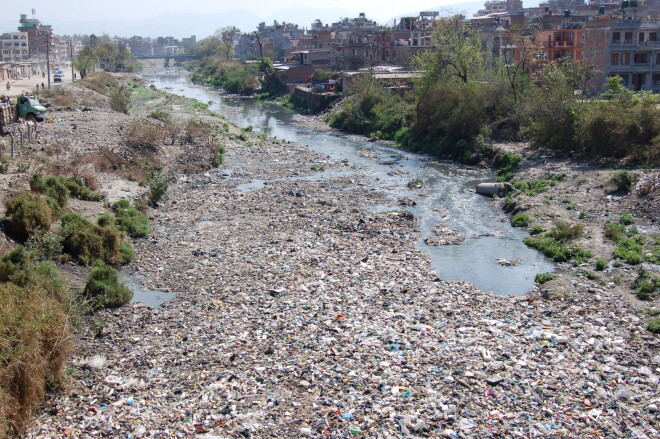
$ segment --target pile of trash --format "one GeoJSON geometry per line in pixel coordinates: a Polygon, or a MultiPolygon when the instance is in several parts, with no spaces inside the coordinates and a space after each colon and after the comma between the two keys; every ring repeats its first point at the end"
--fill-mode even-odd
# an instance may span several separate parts
{"type": "Polygon", "coordinates": [[[154,215],[152,236],[136,244],[137,260],[130,267],[149,281],[145,289],[176,292],[176,297],[157,308],[134,304],[95,315],[95,322],[80,334],[82,346],[74,361],[73,388],[51,399],[27,437],[318,437],[606,437],[658,438],[660,354],[658,337],[646,331],[633,309],[605,289],[578,285],[565,300],[545,301],[532,292],[523,297],[504,297],[483,293],[467,283],[441,281],[430,269],[428,257],[414,246],[419,240],[416,221],[408,212],[372,213],[368,207],[388,202],[377,188],[360,183],[360,174],[295,180],[324,158],[295,145],[269,144],[257,148],[228,150],[225,168],[178,181],[154,215]],[[242,192],[236,187],[255,177],[270,182],[257,189],[242,192]]]}

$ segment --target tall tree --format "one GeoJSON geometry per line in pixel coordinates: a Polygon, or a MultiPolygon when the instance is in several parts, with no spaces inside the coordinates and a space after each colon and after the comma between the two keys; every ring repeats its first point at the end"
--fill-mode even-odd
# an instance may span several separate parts
{"type": "Polygon", "coordinates": [[[439,80],[457,79],[464,83],[480,79],[479,75],[485,70],[485,52],[480,34],[465,23],[462,16],[456,16],[439,21],[432,35],[432,45],[434,49],[426,52],[418,58],[418,62],[426,73],[425,78],[427,85],[431,86],[439,80]]]}

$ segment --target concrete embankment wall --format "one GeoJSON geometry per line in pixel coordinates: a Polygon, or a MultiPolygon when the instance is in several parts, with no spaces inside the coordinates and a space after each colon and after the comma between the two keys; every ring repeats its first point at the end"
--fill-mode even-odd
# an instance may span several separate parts
{"type": "Polygon", "coordinates": [[[317,93],[313,92],[309,89],[298,86],[293,87],[293,95],[299,106],[307,109],[311,112],[319,112],[326,108],[333,102],[339,99],[342,95],[335,93],[317,93]]]}

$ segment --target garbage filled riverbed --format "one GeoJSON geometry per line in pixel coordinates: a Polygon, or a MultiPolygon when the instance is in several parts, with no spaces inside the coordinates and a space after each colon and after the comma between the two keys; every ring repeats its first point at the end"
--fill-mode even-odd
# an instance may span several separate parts
{"type": "MultiPolygon", "coordinates": [[[[554,270],[554,265],[537,251],[526,246],[523,242],[526,232],[511,227],[507,216],[502,213],[497,202],[475,194],[474,189],[479,181],[494,181],[495,175],[489,170],[464,166],[450,161],[438,162],[431,157],[402,151],[378,142],[370,142],[358,136],[348,136],[336,130],[323,130],[305,123],[303,119],[278,104],[220,95],[217,91],[194,85],[184,76],[170,74],[145,77],[159,88],[209,103],[211,109],[233,121],[241,127],[250,127],[255,132],[304,144],[313,151],[325,155],[324,162],[348,161],[361,172],[360,181],[377,186],[386,195],[387,209],[404,209],[414,214],[419,224],[421,236],[417,246],[430,256],[433,268],[441,279],[468,281],[485,291],[506,295],[522,295],[533,288],[536,274],[554,270]],[[437,231],[461,234],[466,240],[447,245],[427,245],[428,240],[436,235],[437,231]],[[498,264],[502,258],[518,258],[516,266],[498,264]]],[[[248,187],[260,183],[262,177],[255,175],[253,180],[247,183],[248,187]]],[[[319,173],[316,178],[331,178],[331,173],[319,173]]]]}
{"type": "Polygon", "coordinates": [[[427,254],[416,246],[424,237],[416,215],[394,207],[389,191],[365,177],[365,171],[349,161],[333,160],[298,143],[268,141],[229,147],[223,167],[200,175],[180,176],[158,208],[150,212],[153,233],[135,243],[137,259],[126,268],[149,283],[143,289],[174,292],[176,296],[157,307],[135,304],[100,312],[93,317],[98,324],[80,329],[80,348],[74,357],[70,388],[51,397],[26,437],[188,437],[211,438],[313,437],[558,437],[658,438],[659,362],[658,337],[646,331],[632,308],[602,287],[575,281],[567,298],[549,301],[532,292],[522,296],[498,296],[480,291],[469,283],[440,280],[427,254]],[[265,183],[246,190],[244,184],[258,179],[265,183]],[[323,172],[332,172],[328,178],[311,178],[323,172]]]}

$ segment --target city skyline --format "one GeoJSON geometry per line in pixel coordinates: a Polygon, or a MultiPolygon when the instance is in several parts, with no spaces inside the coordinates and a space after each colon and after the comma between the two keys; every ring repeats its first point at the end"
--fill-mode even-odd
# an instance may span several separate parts
{"type": "Polygon", "coordinates": [[[191,0],[183,5],[179,2],[159,2],[152,0],[130,3],[126,0],[117,0],[111,3],[93,3],[76,0],[67,0],[57,3],[35,0],[28,3],[14,3],[3,8],[3,16],[0,22],[0,32],[15,31],[21,14],[25,14],[30,18],[34,17],[52,26],[58,34],[107,33],[111,35],[126,36],[138,34],[135,30],[144,28],[143,36],[158,36],[154,33],[161,24],[163,29],[157,35],[171,35],[178,37],[195,34],[202,38],[214,32],[209,22],[215,20],[219,27],[235,25],[242,30],[251,30],[261,21],[271,22],[275,20],[291,22],[307,28],[316,17],[325,22],[336,21],[343,17],[354,17],[363,12],[370,18],[383,25],[388,24],[394,17],[417,13],[424,10],[452,9],[452,5],[456,5],[456,12],[474,12],[484,1],[438,0],[413,0],[408,2],[383,4],[375,0],[339,0],[331,3],[319,2],[301,2],[297,0],[283,0],[279,3],[260,0],[238,5],[225,3],[219,4],[206,0],[191,0]],[[208,19],[195,20],[196,16],[208,19]]]}

